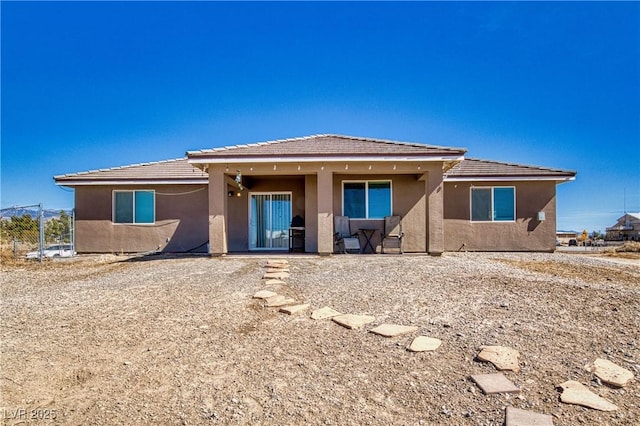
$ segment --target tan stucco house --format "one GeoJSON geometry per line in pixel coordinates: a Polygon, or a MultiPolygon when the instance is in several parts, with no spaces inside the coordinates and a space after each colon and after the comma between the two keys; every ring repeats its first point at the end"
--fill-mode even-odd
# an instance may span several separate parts
{"type": "Polygon", "coordinates": [[[339,135],[316,135],[305,137],[187,152],[186,158],[56,176],[55,184],[75,188],[76,248],[78,252],[144,252],[156,250],[171,252],[207,251],[212,255],[240,252],[290,249],[289,229],[294,216],[304,219],[302,249],[309,253],[329,254],[334,252],[334,216],[348,216],[353,233],[362,228],[375,229],[371,242],[378,250],[385,216],[401,215],[404,252],[440,254],[446,251],[554,251],[556,241],[556,184],[576,179],[573,171],[465,158],[466,149],[339,135]]]}

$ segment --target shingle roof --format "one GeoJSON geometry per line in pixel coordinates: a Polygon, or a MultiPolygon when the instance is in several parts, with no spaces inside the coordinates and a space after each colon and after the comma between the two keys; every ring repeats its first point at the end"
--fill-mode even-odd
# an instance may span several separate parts
{"type": "Polygon", "coordinates": [[[478,178],[489,177],[493,178],[528,177],[534,178],[547,177],[555,177],[563,179],[575,177],[576,171],[549,168],[536,166],[507,163],[486,160],[466,158],[446,172],[445,176],[448,178],[478,178]]]}
{"type": "Polygon", "coordinates": [[[323,134],[303,137],[224,147],[186,152],[189,159],[196,159],[208,158],[212,159],[266,157],[272,156],[281,158],[288,157],[313,157],[317,156],[326,157],[359,156],[420,156],[463,155],[467,149],[378,139],[346,136],[342,135],[323,134]]]}
{"type": "Polygon", "coordinates": [[[55,182],[60,184],[71,183],[89,183],[98,184],[102,182],[135,181],[156,181],[160,182],[169,181],[181,181],[189,183],[201,183],[207,181],[208,175],[204,172],[195,168],[185,158],[176,159],[138,164],[69,174],[54,176],[55,182]]]}

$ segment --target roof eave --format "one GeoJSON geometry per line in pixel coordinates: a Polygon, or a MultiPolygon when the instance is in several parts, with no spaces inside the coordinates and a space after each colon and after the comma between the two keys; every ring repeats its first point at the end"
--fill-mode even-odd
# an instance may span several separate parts
{"type": "Polygon", "coordinates": [[[204,185],[208,184],[208,179],[144,179],[125,179],[117,180],[95,179],[91,180],[87,179],[79,179],[59,180],[54,177],[55,184],[59,186],[71,187],[82,186],[113,186],[136,185],[204,185]]]}
{"type": "Polygon", "coordinates": [[[575,176],[542,175],[514,176],[498,176],[479,175],[475,176],[445,176],[443,180],[446,182],[475,182],[479,181],[494,182],[523,181],[555,181],[559,183],[569,182],[575,180],[575,176]]]}

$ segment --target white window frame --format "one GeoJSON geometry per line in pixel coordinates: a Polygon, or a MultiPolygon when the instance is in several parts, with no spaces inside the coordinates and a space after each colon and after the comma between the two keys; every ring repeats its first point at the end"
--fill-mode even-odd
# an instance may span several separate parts
{"type": "Polygon", "coordinates": [[[393,213],[393,184],[391,179],[373,179],[369,180],[343,180],[341,183],[341,187],[342,215],[345,216],[345,191],[344,189],[345,183],[365,183],[365,217],[350,217],[350,219],[363,219],[367,220],[370,219],[375,220],[384,219],[384,217],[380,218],[375,217],[373,218],[369,217],[369,183],[389,183],[390,195],[389,205],[390,209],[390,215],[394,214],[393,213]]]}
{"type": "Polygon", "coordinates": [[[116,225],[127,225],[146,226],[155,225],[156,221],[156,191],[152,189],[130,189],[126,190],[112,190],[112,223],[116,225]],[[135,192],[153,192],[153,221],[141,223],[135,222],[135,192]],[[132,214],[134,221],[132,222],[116,222],[116,193],[124,193],[126,192],[133,193],[133,209],[132,214]]]}
{"type": "Polygon", "coordinates": [[[469,193],[469,218],[470,222],[475,223],[516,223],[517,214],[516,216],[517,195],[516,186],[471,186],[469,193]],[[509,188],[513,189],[514,198],[513,203],[513,220],[495,220],[495,206],[494,191],[496,188],[500,189],[504,189],[509,188]],[[491,189],[491,220],[473,220],[473,189],[491,189]]]}

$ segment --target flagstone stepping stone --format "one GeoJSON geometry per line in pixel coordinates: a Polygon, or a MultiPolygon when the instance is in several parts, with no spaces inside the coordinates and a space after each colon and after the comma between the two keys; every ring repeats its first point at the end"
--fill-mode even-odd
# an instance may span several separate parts
{"type": "Polygon", "coordinates": [[[268,279],[263,283],[266,285],[283,285],[287,283],[279,279],[268,279]]]}
{"type": "Polygon", "coordinates": [[[285,314],[291,315],[299,313],[307,310],[310,306],[310,304],[298,304],[300,305],[296,305],[285,307],[280,309],[280,312],[287,313],[285,314]]]}
{"type": "Polygon", "coordinates": [[[375,321],[375,317],[366,315],[342,314],[344,315],[340,315],[332,317],[332,320],[338,324],[349,329],[360,329],[365,325],[375,321]]]}
{"type": "Polygon", "coordinates": [[[286,260],[269,260],[265,266],[265,267],[269,267],[278,268],[288,267],[288,261],[286,260]]]}
{"type": "Polygon", "coordinates": [[[268,307],[280,307],[288,305],[291,305],[295,303],[295,300],[291,298],[286,297],[282,295],[278,295],[271,297],[272,298],[265,299],[265,306],[268,307]]]}
{"type": "Polygon", "coordinates": [[[262,299],[266,299],[278,295],[275,292],[267,290],[261,290],[259,291],[253,295],[253,298],[262,299]]]}
{"type": "Polygon", "coordinates": [[[520,389],[512,382],[501,373],[493,373],[491,374],[485,374],[471,375],[471,379],[478,385],[485,394],[512,393],[519,393],[520,389]]]}
{"type": "Polygon", "coordinates": [[[433,338],[426,336],[419,336],[415,338],[407,349],[412,352],[433,351],[437,349],[443,342],[439,339],[433,338]]]}
{"type": "Polygon", "coordinates": [[[394,337],[405,334],[414,332],[418,330],[418,327],[414,326],[406,326],[394,324],[382,324],[368,331],[372,333],[386,337],[394,337]]]}
{"type": "Polygon", "coordinates": [[[291,271],[287,268],[270,268],[266,270],[266,273],[270,274],[274,273],[278,273],[283,272],[289,273],[291,271]]]}
{"type": "Polygon", "coordinates": [[[603,411],[613,411],[619,409],[616,405],[590,391],[587,387],[576,381],[566,381],[558,386],[563,389],[563,391],[560,396],[560,400],[565,403],[578,405],[603,411]]]}
{"type": "Polygon", "coordinates": [[[518,362],[519,352],[512,348],[500,346],[483,346],[480,353],[476,357],[482,361],[491,362],[498,370],[502,371],[507,370],[517,372],[521,371],[518,362]]]}
{"type": "Polygon", "coordinates": [[[312,319],[317,320],[335,317],[335,316],[342,315],[341,313],[327,306],[324,307],[316,310],[315,310],[311,313],[311,317],[312,319]]]}
{"type": "Polygon", "coordinates": [[[552,416],[544,414],[537,413],[508,406],[506,409],[506,413],[505,426],[553,426],[552,416]]]}
{"type": "Polygon", "coordinates": [[[632,372],[622,367],[621,367],[610,361],[605,359],[597,358],[593,363],[585,367],[587,370],[593,373],[605,383],[619,387],[625,386],[634,376],[632,372]]]}
{"type": "Polygon", "coordinates": [[[282,279],[290,277],[289,273],[285,272],[268,272],[263,275],[263,279],[282,279]]]}

